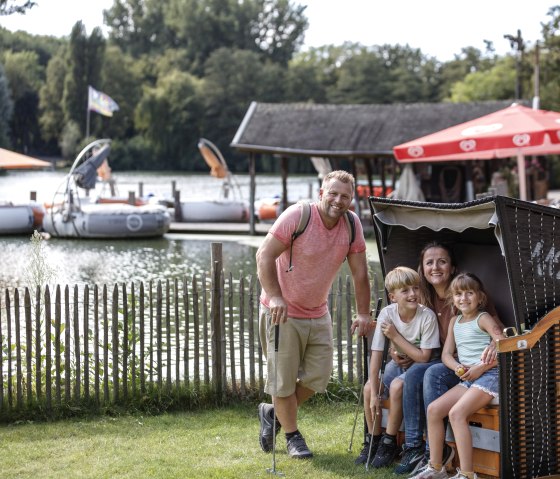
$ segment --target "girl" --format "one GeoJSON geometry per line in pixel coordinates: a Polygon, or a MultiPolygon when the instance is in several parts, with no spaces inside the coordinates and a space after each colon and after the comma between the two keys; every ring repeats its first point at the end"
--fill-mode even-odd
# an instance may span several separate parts
{"type": "Polygon", "coordinates": [[[494,397],[498,397],[499,380],[496,360],[489,364],[480,361],[482,353],[491,341],[504,338],[500,325],[492,316],[485,311],[487,295],[480,280],[473,273],[461,273],[454,278],[450,285],[450,298],[458,314],[451,319],[447,336],[442,353],[442,362],[459,377],[461,382],[428,406],[428,435],[430,446],[430,461],[428,467],[413,477],[417,479],[436,479],[448,477],[442,462],[444,434],[445,436],[444,419],[448,414],[454,434],[460,461],[460,469],[453,479],[467,478],[471,479],[478,477],[473,471],[472,448],[472,438],[468,424],[468,417],[482,407],[488,404],[494,397]],[[458,359],[454,356],[457,350],[458,359]]]}

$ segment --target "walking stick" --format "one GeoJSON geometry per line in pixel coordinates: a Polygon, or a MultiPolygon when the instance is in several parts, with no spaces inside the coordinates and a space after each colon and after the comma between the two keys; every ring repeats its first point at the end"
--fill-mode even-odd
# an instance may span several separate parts
{"type": "MultiPolygon", "coordinates": [[[[363,345],[362,343],[363,357],[363,379],[358,400],[356,407],[351,437],[347,452],[351,452],[353,443],[358,414],[361,406],[365,385],[368,380],[369,365],[368,362],[368,336],[362,336],[363,345]]],[[[378,298],[376,308],[374,314],[373,319],[376,320],[382,305],[382,298],[378,298]]],[[[364,443],[366,442],[366,438],[368,431],[367,421],[364,412],[364,443]]]]}
{"type": "MultiPolygon", "coordinates": [[[[279,328],[279,324],[275,324],[274,331],[274,398],[277,394],[277,366],[278,360],[279,338],[280,333],[279,328]]],[[[268,473],[278,476],[285,476],[285,474],[281,472],[276,470],[276,409],[273,420],[273,438],[272,461],[272,467],[266,469],[268,473]]]]}
{"type": "MultiPolygon", "coordinates": [[[[361,406],[364,389],[366,383],[368,379],[368,357],[367,352],[368,344],[368,340],[367,336],[363,336],[362,339],[363,343],[362,347],[363,353],[364,368],[363,373],[363,381],[361,386],[357,404],[356,407],[351,437],[347,452],[351,453],[352,449],[353,441],[359,410],[361,406]]],[[[364,431],[364,443],[365,441],[365,436],[367,433],[367,423],[364,416],[365,427],[364,431]]]]}
{"type": "MultiPolygon", "coordinates": [[[[379,400],[381,397],[381,390],[384,372],[387,360],[388,352],[390,341],[385,337],[384,347],[382,355],[381,367],[380,367],[378,376],[379,378],[378,391],[377,396],[379,400]]],[[[368,457],[366,463],[366,471],[369,471],[369,465],[371,458],[373,439],[369,445],[368,457]]],[[[372,433],[374,432],[377,424],[377,417],[381,414],[374,414],[373,417],[373,428],[372,433]]]]}

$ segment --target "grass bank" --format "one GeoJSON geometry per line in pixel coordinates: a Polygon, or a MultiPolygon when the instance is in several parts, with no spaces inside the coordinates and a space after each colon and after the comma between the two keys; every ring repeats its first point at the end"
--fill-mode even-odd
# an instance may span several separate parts
{"type": "MultiPolygon", "coordinates": [[[[205,478],[227,479],[276,477],[265,472],[272,464],[272,455],[261,452],[258,442],[258,423],[256,405],[241,404],[219,409],[200,410],[146,417],[134,415],[62,421],[51,423],[29,422],[0,426],[0,477],[8,479],[17,478],[137,478],[194,479],[205,478]]],[[[363,466],[354,466],[353,461],[361,448],[362,434],[362,415],[358,420],[352,453],[347,453],[356,406],[349,402],[326,402],[304,405],[300,413],[300,428],[315,456],[312,460],[300,461],[291,459],[286,455],[284,434],[279,435],[276,469],[285,474],[287,479],[375,477],[381,479],[395,477],[390,468],[366,472],[363,466]]]]}

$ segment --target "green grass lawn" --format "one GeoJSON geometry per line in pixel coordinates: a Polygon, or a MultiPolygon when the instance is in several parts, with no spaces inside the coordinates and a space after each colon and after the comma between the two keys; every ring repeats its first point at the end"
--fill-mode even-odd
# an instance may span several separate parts
{"type": "MultiPolygon", "coordinates": [[[[258,443],[259,429],[256,406],[244,404],[225,408],[185,412],[146,417],[129,415],[117,417],[102,417],[85,420],[69,420],[50,423],[29,422],[0,427],[0,477],[4,479],[21,478],[45,479],[50,478],[182,478],[273,478],[266,470],[272,466],[272,455],[262,452],[258,443]]],[[[355,466],[353,462],[361,447],[363,433],[362,414],[359,415],[352,453],[347,453],[356,406],[350,403],[324,403],[305,405],[300,412],[300,428],[315,456],[312,460],[295,460],[287,457],[283,432],[279,435],[275,467],[289,479],[376,477],[382,479],[393,477],[392,468],[366,471],[363,466],[355,466]]]]}

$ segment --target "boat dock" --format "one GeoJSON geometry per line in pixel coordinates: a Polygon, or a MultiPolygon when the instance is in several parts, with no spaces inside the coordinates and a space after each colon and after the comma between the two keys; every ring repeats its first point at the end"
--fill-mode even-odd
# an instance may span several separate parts
{"type": "MultiPolygon", "coordinates": [[[[169,233],[184,234],[220,234],[243,235],[249,235],[249,223],[218,223],[178,222],[171,222],[170,226],[169,233]]],[[[255,225],[256,236],[265,236],[273,223],[257,222],[255,225]]],[[[362,224],[366,237],[373,236],[373,227],[371,224],[371,219],[362,219],[362,224]]]]}
{"type": "MultiPolygon", "coordinates": [[[[169,233],[198,234],[221,234],[244,235],[249,235],[249,223],[214,223],[182,222],[171,222],[170,226],[169,233]]],[[[255,226],[256,235],[266,235],[273,223],[256,223],[255,226]]]]}

